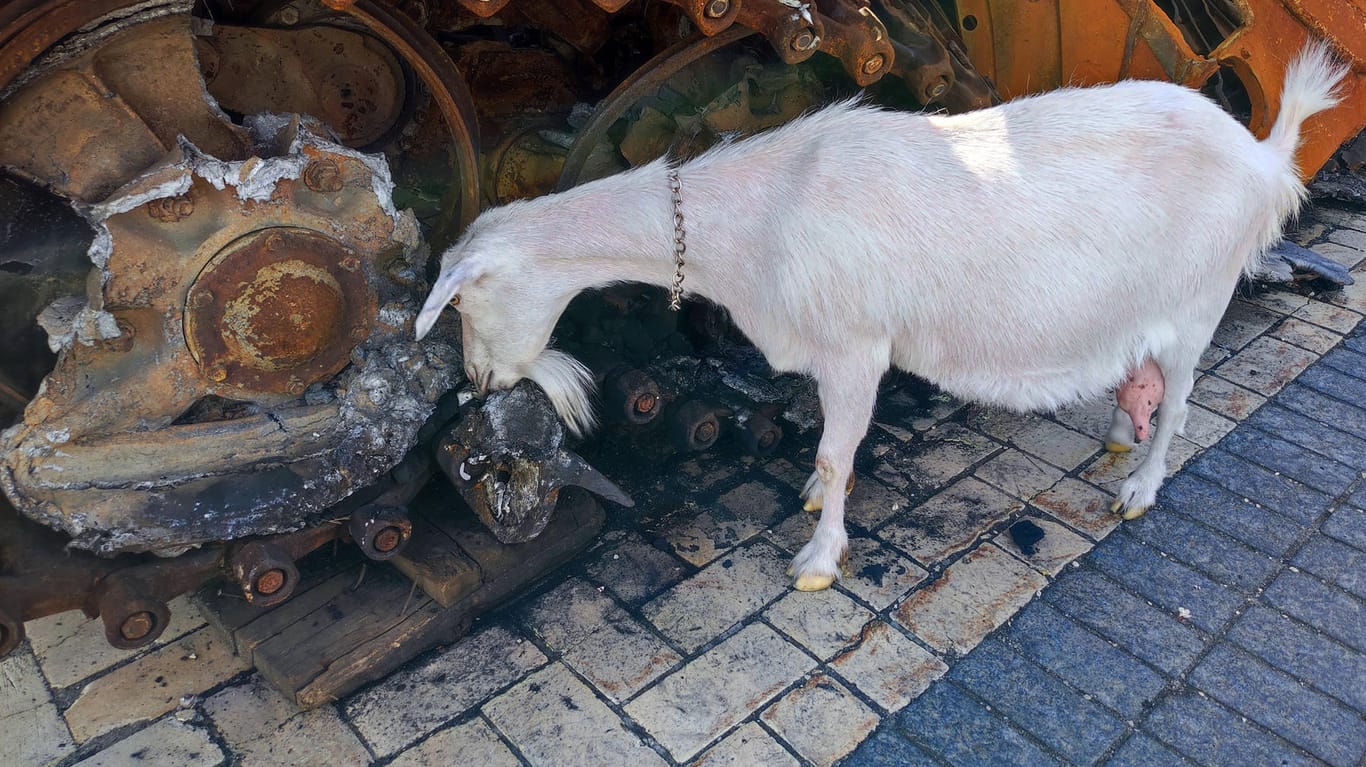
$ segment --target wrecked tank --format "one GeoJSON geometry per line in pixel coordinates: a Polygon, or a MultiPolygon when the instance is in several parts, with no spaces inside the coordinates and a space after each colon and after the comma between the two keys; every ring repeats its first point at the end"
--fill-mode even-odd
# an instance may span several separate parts
{"type": "MultiPolygon", "coordinates": [[[[965,111],[1052,88],[1135,78],[1167,79],[1201,89],[1261,136],[1274,120],[1286,57],[1312,32],[1356,66],[1343,109],[1311,119],[1299,162],[1348,195],[1365,156],[1359,134],[1366,122],[1366,11],[1344,0],[1036,3],[972,0],[267,0],[9,0],[0,10],[0,440],[0,655],[22,642],[24,621],[71,608],[102,617],[110,643],[131,649],[154,641],[168,621],[168,599],[223,578],[255,609],[283,603],[302,582],[297,560],[331,541],[353,541],[367,560],[392,560],[442,608],[467,610],[401,650],[410,655],[468,625],[469,613],[511,593],[522,552],[594,516],[584,489],[624,507],[632,500],[580,454],[629,462],[631,452],[568,438],[538,391],[527,385],[480,403],[463,380],[455,312],[420,342],[411,329],[441,251],[482,208],[563,189],[670,153],[687,157],[720,141],[777,126],[816,106],[860,92],[895,109],[965,111]],[[426,522],[412,520],[408,504],[431,487],[483,530],[449,534],[489,540],[419,557],[426,522]],[[479,586],[464,603],[449,590],[474,570],[479,586]]],[[[715,308],[695,303],[674,314],[658,292],[625,285],[574,301],[557,331],[558,342],[593,368],[607,422],[675,452],[707,451],[727,432],[750,455],[772,455],[788,430],[812,429],[819,417],[809,385],[775,377],[715,308]]],[[[1286,245],[1262,275],[1270,281],[1351,281],[1342,267],[1286,245]]]]}

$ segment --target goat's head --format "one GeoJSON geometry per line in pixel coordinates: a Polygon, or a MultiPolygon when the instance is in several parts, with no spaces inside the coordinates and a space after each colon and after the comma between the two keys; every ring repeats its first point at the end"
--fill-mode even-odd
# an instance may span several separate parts
{"type": "Polygon", "coordinates": [[[481,392],[510,388],[524,377],[535,382],[544,390],[569,431],[580,436],[593,427],[595,421],[591,399],[592,375],[584,365],[563,352],[547,348],[554,325],[577,290],[556,279],[555,272],[535,263],[524,250],[486,230],[480,233],[477,221],[465,237],[443,255],[440,273],[416,321],[417,337],[422,338],[449,304],[461,314],[462,340],[465,373],[481,392]]]}

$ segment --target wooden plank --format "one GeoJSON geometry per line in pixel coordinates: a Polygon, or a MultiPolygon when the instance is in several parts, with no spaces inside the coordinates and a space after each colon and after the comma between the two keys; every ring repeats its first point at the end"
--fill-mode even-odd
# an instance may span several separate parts
{"type": "Polygon", "coordinates": [[[450,607],[479,588],[482,582],[480,569],[443,530],[426,517],[426,512],[416,511],[411,516],[413,525],[412,538],[402,554],[390,560],[394,566],[419,585],[427,595],[444,607],[450,607]]]}

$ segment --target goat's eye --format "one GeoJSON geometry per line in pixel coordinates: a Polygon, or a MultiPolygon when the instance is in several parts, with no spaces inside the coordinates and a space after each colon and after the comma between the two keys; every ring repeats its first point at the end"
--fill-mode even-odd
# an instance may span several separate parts
{"type": "Polygon", "coordinates": [[[451,299],[449,303],[451,307],[456,307],[460,306],[461,298],[459,294],[455,294],[451,299]]]}

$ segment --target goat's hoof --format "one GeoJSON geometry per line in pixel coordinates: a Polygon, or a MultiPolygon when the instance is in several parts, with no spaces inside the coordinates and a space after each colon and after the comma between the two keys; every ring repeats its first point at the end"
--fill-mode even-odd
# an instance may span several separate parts
{"type": "Polygon", "coordinates": [[[827,589],[836,581],[834,576],[818,574],[803,574],[795,579],[794,586],[796,590],[806,592],[821,591],[827,589]]]}
{"type": "Polygon", "coordinates": [[[810,497],[806,499],[802,509],[807,512],[818,512],[822,510],[823,506],[823,499],[818,497],[810,497]]]}
{"type": "Polygon", "coordinates": [[[1110,506],[1111,513],[1120,513],[1122,520],[1131,520],[1136,519],[1144,515],[1149,510],[1150,506],[1126,506],[1121,499],[1116,498],[1110,506]]]}
{"type": "Polygon", "coordinates": [[[1105,441],[1105,450],[1110,453],[1125,453],[1131,451],[1135,446],[1115,441],[1105,441]]]}

